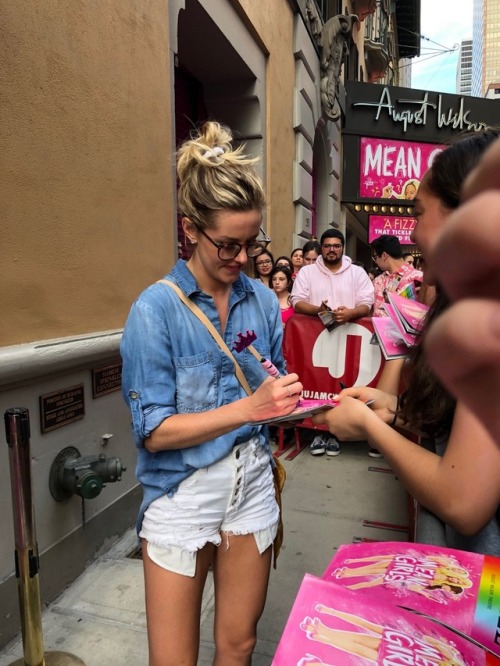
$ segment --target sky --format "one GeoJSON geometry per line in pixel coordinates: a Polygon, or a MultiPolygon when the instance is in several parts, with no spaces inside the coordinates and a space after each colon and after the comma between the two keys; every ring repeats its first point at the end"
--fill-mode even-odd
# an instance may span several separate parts
{"type": "Polygon", "coordinates": [[[461,39],[472,39],[473,0],[421,0],[421,35],[426,38],[421,40],[421,57],[412,59],[412,78],[411,87],[419,89],[450,93],[456,93],[456,73],[458,58],[458,49],[452,53],[447,53],[432,57],[433,52],[452,49],[455,44],[460,45],[461,39]]]}

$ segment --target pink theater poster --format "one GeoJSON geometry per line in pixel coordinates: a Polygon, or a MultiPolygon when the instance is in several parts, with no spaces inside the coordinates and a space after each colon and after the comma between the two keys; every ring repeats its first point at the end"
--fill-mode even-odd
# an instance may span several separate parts
{"type": "Polygon", "coordinates": [[[499,634],[500,590],[500,558],[420,543],[379,542],[375,543],[344,545],[340,547],[323,575],[325,580],[341,585],[359,594],[382,601],[411,608],[425,615],[444,622],[472,637],[496,653],[500,654],[499,634]]]}
{"type": "Polygon", "coordinates": [[[272,666],[384,666],[499,666],[499,659],[453,631],[427,618],[378,599],[374,594],[369,597],[336,584],[306,574],[299,590],[273,660],[272,666]]]}
{"type": "Polygon", "coordinates": [[[412,217],[405,217],[389,215],[369,215],[368,243],[370,243],[374,240],[382,235],[388,235],[397,236],[401,244],[412,244],[411,237],[411,233],[416,223],[416,219],[412,217]]]}
{"type": "Polygon", "coordinates": [[[360,142],[360,164],[359,191],[360,197],[369,198],[396,200],[414,200],[422,177],[431,165],[433,160],[445,147],[444,145],[402,141],[388,139],[361,137],[360,142]]]}

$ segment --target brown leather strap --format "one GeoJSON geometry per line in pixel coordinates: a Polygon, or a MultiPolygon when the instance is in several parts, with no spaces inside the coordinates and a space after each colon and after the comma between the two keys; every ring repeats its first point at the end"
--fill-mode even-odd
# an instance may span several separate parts
{"type": "Polygon", "coordinates": [[[162,279],[157,282],[167,284],[177,294],[180,299],[191,311],[206,327],[221,349],[232,361],[234,365],[235,373],[240,383],[247,395],[251,395],[252,391],[241,368],[230,350],[216,329],[202,310],[190,299],[186,295],[175,283],[165,279],[162,279]]]}

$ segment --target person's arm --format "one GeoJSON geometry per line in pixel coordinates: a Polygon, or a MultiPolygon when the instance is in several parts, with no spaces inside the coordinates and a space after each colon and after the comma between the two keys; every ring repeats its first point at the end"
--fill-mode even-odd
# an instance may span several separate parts
{"type": "Polygon", "coordinates": [[[296,301],[293,305],[294,309],[296,313],[308,315],[312,316],[316,316],[322,310],[321,306],[314,305],[305,301],[296,301]]]}
{"type": "Polygon", "coordinates": [[[302,387],[297,374],[293,373],[279,379],[267,378],[252,395],[205,412],[182,414],[174,414],[163,421],[144,442],[145,448],[152,452],[168,449],[180,449],[195,446],[235,430],[243,425],[275,417],[285,416],[296,407],[302,387]]]}
{"type": "Polygon", "coordinates": [[[416,500],[465,536],[475,534],[493,517],[500,502],[500,450],[474,415],[461,404],[457,405],[451,433],[445,453],[442,457],[419,446],[388,426],[379,416],[361,401],[346,395],[340,398],[340,404],[332,410],[316,415],[312,420],[318,424],[323,423],[340,439],[367,440],[369,444],[382,452],[386,460],[408,491],[416,500]]]}
{"type": "Polygon", "coordinates": [[[183,448],[199,444],[234,430],[245,424],[267,419],[278,415],[265,416],[263,411],[276,410],[281,411],[280,417],[295,409],[302,387],[295,372],[287,376],[282,351],[282,340],[283,336],[279,303],[273,294],[266,302],[266,309],[270,334],[270,359],[283,376],[277,380],[272,378],[266,379],[252,395],[230,404],[219,407],[213,410],[195,414],[182,414],[172,415],[155,430],[144,444],[150,450],[157,450],[165,448],[183,448]],[[288,391],[292,394],[291,398],[288,391]]]}
{"type": "Polygon", "coordinates": [[[351,269],[352,270],[356,269],[355,296],[355,306],[350,320],[352,320],[369,315],[373,307],[375,300],[375,292],[374,285],[363,268],[354,265],[351,269]]]}
{"type": "Polygon", "coordinates": [[[400,391],[401,377],[401,373],[406,359],[402,358],[401,359],[397,359],[385,361],[383,369],[377,384],[376,388],[392,395],[398,395],[400,391]]]}
{"type": "Polygon", "coordinates": [[[293,285],[290,299],[296,313],[315,316],[321,311],[323,304],[314,304],[310,302],[311,297],[310,280],[310,272],[306,266],[298,273],[293,285]]]}
{"type": "MultiPolygon", "coordinates": [[[[123,361],[122,380],[122,390],[132,412],[135,439],[138,446],[144,446],[150,451],[187,448],[206,442],[237,429],[242,426],[275,417],[284,416],[294,409],[299,398],[302,387],[296,374],[285,375],[279,379],[267,378],[252,395],[218,407],[214,379],[215,368],[207,361],[194,366],[186,366],[182,373],[182,385],[179,384],[179,369],[174,366],[174,351],[171,332],[166,324],[164,310],[170,313],[177,303],[176,296],[167,292],[157,296],[158,303],[136,302],[130,312],[121,341],[121,352],[123,361]],[[199,410],[178,414],[178,403],[180,399],[186,402],[192,401],[199,410]],[[214,395],[206,397],[211,390],[214,395]]],[[[271,342],[274,360],[284,369],[284,365],[276,354],[276,347],[281,340],[281,331],[279,327],[271,342]]],[[[272,322],[277,323],[276,314],[272,322]]]]}

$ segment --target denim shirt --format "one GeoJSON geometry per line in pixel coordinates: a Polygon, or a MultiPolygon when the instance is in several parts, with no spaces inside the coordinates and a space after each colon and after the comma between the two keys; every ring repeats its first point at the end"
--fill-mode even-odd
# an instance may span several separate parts
{"type": "MultiPolygon", "coordinates": [[[[173,495],[181,482],[198,469],[206,467],[225,457],[235,446],[257,435],[263,445],[268,447],[266,427],[249,424],[196,446],[179,449],[170,449],[151,453],[144,446],[144,440],[167,418],[174,414],[199,413],[217,408],[246,396],[235,375],[233,362],[220,348],[205,326],[183,303],[169,286],[160,282],[149,286],[133,304],[125,326],[120,348],[123,362],[122,375],[122,392],[131,411],[133,433],[138,452],[136,475],[143,488],[144,495],[137,523],[139,531],[145,510],[151,502],[164,494],[173,495]]],[[[217,311],[212,297],[201,291],[183,259],[179,260],[167,278],[178,286],[203,310],[231,350],[238,333],[253,330],[257,337],[253,345],[264,357],[270,359],[281,373],[285,372],[282,350],[282,326],[278,299],[270,288],[241,274],[232,287],[226,326],[223,336],[217,311]]],[[[254,356],[247,349],[235,355],[252,390],[256,390],[268,375],[254,356]]]]}

